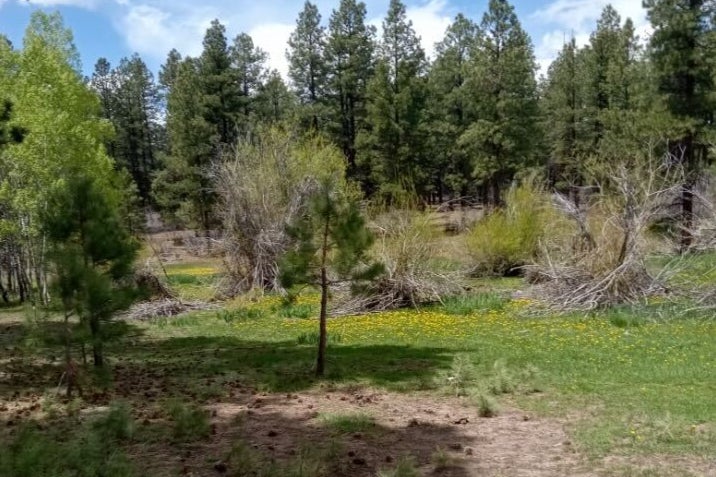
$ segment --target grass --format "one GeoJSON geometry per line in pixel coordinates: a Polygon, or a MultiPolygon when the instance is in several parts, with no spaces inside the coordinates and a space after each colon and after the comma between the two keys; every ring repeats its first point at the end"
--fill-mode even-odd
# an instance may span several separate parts
{"type": "Polygon", "coordinates": [[[363,433],[368,432],[374,429],[376,425],[373,417],[364,413],[357,413],[353,414],[324,414],[319,417],[324,426],[335,432],[345,434],[363,433]]]}
{"type": "MultiPolygon", "coordinates": [[[[581,450],[596,457],[615,453],[629,455],[675,454],[704,456],[716,448],[716,402],[706,397],[716,395],[716,320],[705,314],[682,314],[684,306],[657,302],[640,306],[545,318],[533,316],[534,303],[526,299],[510,300],[504,296],[517,285],[514,279],[475,282],[476,294],[449,301],[443,306],[329,320],[328,381],[380,387],[395,391],[446,390],[451,394],[470,397],[482,415],[494,415],[501,400],[544,416],[568,417],[571,433],[581,450]]],[[[206,415],[191,403],[224,395],[227,383],[237,381],[266,392],[287,392],[308,389],[317,383],[312,371],[315,359],[316,295],[307,295],[287,305],[277,296],[242,298],[226,304],[225,310],[201,312],[169,320],[138,324],[131,338],[108,344],[109,359],[133,376],[160,374],[169,378],[163,394],[190,404],[168,405],[176,441],[190,441],[208,434],[206,415]]],[[[19,348],[15,340],[27,337],[17,308],[0,310],[0,322],[8,325],[1,337],[0,360],[19,355],[55,355],[53,350],[19,348]]],[[[362,432],[375,424],[368,416],[338,415],[324,417],[325,425],[341,433],[362,432]]],[[[215,277],[215,268],[194,265],[170,266],[169,277],[200,276],[194,281],[177,278],[179,286],[205,288],[201,277],[215,277]]],[[[51,371],[40,365],[8,362],[7,372],[29,377],[33,372],[40,384],[57,379],[51,371]]],[[[113,419],[120,434],[127,420],[118,409],[113,419]]],[[[710,261],[702,257],[698,266],[706,270],[710,261]]]]}
{"type": "MultiPolygon", "coordinates": [[[[341,337],[329,350],[329,380],[382,386],[397,391],[437,388],[438,375],[449,374],[455,355],[465,356],[474,369],[461,369],[459,373],[472,373],[498,395],[522,388],[547,391],[542,393],[518,392],[513,397],[520,406],[547,415],[565,416],[577,411],[581,415],[574,431],[585,448],[600,454],[618,450],[629,452],[701,453],[705,446],[716,443],[716,431],[710,423],[716,422],[716,403],[702,397],[716,394],[716,339],[716,321],[706,316],[676,319],[674,306],[665,304],[551,318],[533,317],[528,313],[533,304],[526,300],[495,300],[493,309],[475,307],[473,312],[454,314],[442,309],[405,310],[330,320],[329,335],[341,337]],[[648,421],[657,421],[669,415],[677,439],[659,439],[653,426],[644,426],[642,440],[632,440],[630,423],[637,415],[648,421]],[[698,435],[688,439],[690,426],[702,426],[698,435]],[[539,383],[522,383],[531,379],[538,369],[539,383]]],[[[312,385],[313,347],[301,346],[316,332],[316,320],[285,318],[273,312],[257,319],[228,321],[215,318],[217,313],[198,314],[184,326],[160,327],[149,325],[144,333],[156,340],[164,340],[163,349],[173,354],[173,350],[250,345],[254,350],[213,357],[203,366],[219,369],[240,369],[243,376],[256,380],[263,390],[301,389],[312,385]]],[[[276,301],[271,297],[250,306],[271,310],[276,301]]],[[[463,386],[459,382],[456,389],[459,395],[463,386]]]]}

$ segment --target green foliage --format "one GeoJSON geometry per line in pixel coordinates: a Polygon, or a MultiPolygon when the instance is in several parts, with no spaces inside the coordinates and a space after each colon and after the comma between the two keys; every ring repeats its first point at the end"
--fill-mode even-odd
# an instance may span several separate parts
{"type": "MultiPolygon", "coordinates": [[[[317,332],[310,332],[306,333],[303,333],[298,336],[296,342],[300,345],[315,345],[319,344],[320,338],[320,334],[317,332]]],[[[340,334],[331,333],[326,335],[326,342],[329,344],[336,344],[341,343],[342,339],[340,334]]]]}
{"type": "Polygon", "coordinates": [[[126,403],[120,402],[115,402],[110,405],[110,408],[105,415],[101,416],[92,422],[92,428],[102,440],[110,442],[119,442],[129,440],[133,437],[135,430],[135,423],[132,415],[130,406],[126,403]]]}
{"type": "Polygon", "coordinates": [[[96,181],[88,177],[78,176],[71,179],[65,187],[57,189],[50,199],[48,211],[43,218],[44,228],[52,247],[50,257],[55,267],[55,284],[66,317],[76,314],[82,326],[89,328],[91,334],[95,366],[103,366],[102,342],[106,338],[102,331],[101,323],[110,319],[114,313],[129,306],[137,296],[131,279],[133,262],[139,247],[126,231],[119,217],[116,199],[111,189],[101,189],[96,181]]]}
{"type": "Polygon", "coordinates": [[[130,438],[134,424],[127,408],[121,405],[113,405],[107,414],[97,418],[70,435],[48,435],[29,427],[23,428],[9,444],[0,446],[0,474],[9,477],[49,477],[66,476],[89,477],[132,477],[138,475],[130,461],[121,448],[120,444],[130,438]]]}
{"type": "Polygon", "coordinates": [[[372,416],[364,413],[357,413],[353,414],[324,414],[319,417],[324,426],[338,433],[347,434],[364,433],[375,429],[376,425],[375,420],[372,416]]]}
{"type": "Polygon", "coordinates": [[[442,309],[448,314],[461,315],[469,315],[478,312],[482,312],[491,310],[498,311],[502,310],[506,305],[508,301],[501,293],[494,292],[463,295],[448,298],[443,301],[442,309]]]}
{"type": "Polygon", "coordinates": [[[182,443],[191,442],[203,439],[209,436],[211,430],[208,412],[197,405],[193,404],[186,404],[176,400],[167,402],[166,411],[172,421],[172,436],[175,441],[182,443]]]}
{"type": "Polygon", "coordinates": [[[493,203],[501,203],[500,189],[514,178],[516,174],[537,163],[536,147],[539,137],[538,118],[537,85],[535,79],[535,63],[532,43],[516,16],[513,6],[504,0],[491,0],[481,22],[476,51],[469,79],[469,91],[473,95],[477,118],[460,137],[459,144],[466,149],[473,159],[474,177],[486,190],[491,192],[493,203]]]}
{"type": "Polygon", "coordinates": [[[368,24],[366,17],[367,13],[365,3],[354,0],[341,0],[337,9],[333,10],[329,22],[325,53],[328,72],[327,92],[332,100],[329,104],[330,110],[329,132],[334,140],[341,149],[348,163],[348,177],[359,180],[366,184],[369,172],[359,164],[357,157],[357,140],[359,132],[365,128],[366,115],[367,87],[373,72],[373,67],[375,27],[368,24]]]}
{"type": "Polygon", "coordinates": [[[483,391],[478,390],[472,395],[472,399],[477,407],[479,417],[489,418],[498,416],[500,407],[495,397],[483,391]]]}
{"type": "Polygon", "coordinates": [[[378,472],[378,477],[421,477],[414,458],[410,457],[403,457],[398,462],[395,468],[387,470],[382,470],[378,472]]]}
{"type": "Polygon", "coordinates": [[[361,145],[361,161],[367,164],[371,172],[372,184],[378,184],[381,196],[391,200],[402,189],[417,188],[419,194],[424,195],[427,187],[426,171],[422,164],[425,155],[424,136],[420,127],[423,120],[426,90],[423,76],[426,68],[425,56],[411,22],[406,16],[406,6],[399,0],[391,0],[387,15],[383,23],[383,37],[378,49],[379,57],[374,74],[367,87],[367,103],[366,130],[359,137],[361,145]]]}
{"type": "Polygon", "coordinates": [[[545,235],[549,227],[555,228],[552,219],[551,209],[542,191],[533,183],[528,181],[519,186],[512,188],[508,194],[505,208],[494,211],[476,225],[469,234],[467,241],[469,252],[474,262],[474,273],[478,275],[502,275],[517,273],[517,268],[530,262],[539,252],[540,241],[545,235]]]}

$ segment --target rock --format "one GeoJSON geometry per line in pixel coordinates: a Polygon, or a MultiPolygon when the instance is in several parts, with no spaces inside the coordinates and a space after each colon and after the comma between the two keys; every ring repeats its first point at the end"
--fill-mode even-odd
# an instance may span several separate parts
{"type": "Polygon", "coordinates": [[[358,457],[357,457],[352,460],[353,464],[363,466],[367,465],[366,464],[366,460],[362,458],[358,457]]]}
{"type": "Polygon", "coordinates": [[[465,425],[469,423],[469,419],[464,417],[452,422],[456,425],[465,425]]]}
{"type": "Polygon", "coordinates": [[[465,448],[465,452],[464,450],[465,455],[471,456],[475,453],[474,452],[472,448],[465,448]]]}
{"type": "Polygon", "coordinates": [[[274,430],[270,430],[267,434],[268,437],[275,437],[279,434],[274,430]]]}
{"type": "Polygon", "coordinates": [[[460,443],[452,443],[454,444],[450,444],[449,447],[451,450],[458,451],[462,451],[463,449],[463,445],[460,443]]]}

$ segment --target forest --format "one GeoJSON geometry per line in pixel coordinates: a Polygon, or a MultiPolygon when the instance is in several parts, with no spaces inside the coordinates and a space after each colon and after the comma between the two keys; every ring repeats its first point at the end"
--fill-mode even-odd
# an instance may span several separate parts
{"type": "Polygon", "coordinates": [[[480,19],[457,14],[429,58],[401,0],[391,0],[380,30],[370,23],[363,1],[339,0],[329,13],[306,0],[287,45],[288,77],[269,67],[269,55],[244,32],[231,39],[220,18],[210,22],[198,57],[172,49],[156,75],[137,53],[114,64],[100,57],[87,77],[72,35],[60,14],[35,10],[20,46],[0,34],[0,477],[253,476],[257,477],[564,476],[716,476],[716,166],[716,2],[712,0],[643,0],[651,28],[646,38],[611,5],[605,7],[585,45],[568,36],[552,64],[540,73],[531,40],[508,0],[489,0],[480,19]]]}

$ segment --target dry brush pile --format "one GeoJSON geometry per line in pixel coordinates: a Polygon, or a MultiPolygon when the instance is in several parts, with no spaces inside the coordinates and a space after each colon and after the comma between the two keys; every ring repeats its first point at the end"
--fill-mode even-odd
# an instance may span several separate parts
{"type": "Polygon", "coordinates": [[[567,197],[557,194],[553,198],[554,208],[572,223],[567,227],[553,227],[553,232],[543,241],[539,258],[529,269],[529,276],[536,282],[543,283],[539,291],[556,309],[588,309],[619,304],[640,302],[649,297],[668,292],[666,276],[651,274],[645,261],[652,248],[648,231],[651,226],[670,214],[679,195],[683,181],[681,169],[669,162],[653,159],[640,164],[623,164],[602,168],[602,173],[595,176],[601,191],[579,207],[567,197]]]}
{"type": "Polygon", "coordinates": [[[290,239],[285,229],[304,213],[308,199],[315,190],[323,175],[345,167],[339,152],[319,138],[300,139],[293,133],[273,128],[265,128],[252,140],[245,140],[237,145],[234,157],[220,166],[217,175],[217,188],[220,199],[220,212],[225,232],[225,259],[226,277],[220,288],[224,296],[233,296],[252,289],[268,290],[280,290],[278,263],[290,244],[290,239]]]}

